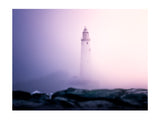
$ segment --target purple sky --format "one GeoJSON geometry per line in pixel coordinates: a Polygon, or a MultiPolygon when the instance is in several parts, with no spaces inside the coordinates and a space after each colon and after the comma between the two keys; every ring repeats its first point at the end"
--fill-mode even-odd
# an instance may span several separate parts
{"type": "MultiPolygon", "coordinates": [[[[60,73],[64,73],[69,76],[79,76],[80,58],[80,45],[83,30],[84,26],[87,26],[90,36],[91,42],[92,58],[93,70],[95,81],[99,82],[99,86],[109,88],[121,87],[125,88],[136,87],[147,88],[147,16],[147,11],[145,10],[73,10],[72,9],[68,10],[62,9],[63,10],[28,9],[24,10],[20,9],[14,9],[13,12],[13,80],[15,89],[20,89],[24,88],[25,84],[23,84],[23,81],[32,81],[41,79],[51,74],[60,73]],[[21,83],[19,86],[19,81],[21,83]]],[[[55,83],[57,83],[55,78],[55,83]]]]}

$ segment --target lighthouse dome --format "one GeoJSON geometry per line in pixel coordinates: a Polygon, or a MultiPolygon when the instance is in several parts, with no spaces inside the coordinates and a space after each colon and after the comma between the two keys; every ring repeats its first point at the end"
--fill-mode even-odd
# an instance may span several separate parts
{"type": "Polygon", "coordinates": [[[83,31],[84,32],[88,32],[87,28],[85,27],[83,31]]]}

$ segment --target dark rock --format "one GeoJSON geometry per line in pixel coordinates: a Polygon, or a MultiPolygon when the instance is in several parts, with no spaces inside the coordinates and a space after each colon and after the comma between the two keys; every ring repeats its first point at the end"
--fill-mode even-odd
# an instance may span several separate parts
{"type": "MultiPolygon", "coordinates": [[[[59,108],[68,109],[73,109],[79,107],[79,105],[75,102],[77,101],[67,99],[67,98],[60,97],[56,97],[53,101],[55,104],[59,106],[59,108]]],[[[58,107],[57,106],[57,108],[58,108],[58,107]]]]}
{"type": "MultiPolygon", "coordinates": [[[[13,109],[19,109],[43,110],[146,110],[148,109],[147,104],[148,106],[148,94],[146,89],[114,89],[112,90],[106,89],[90,90],[82,89],[68,88],[68,89],[54,93],[51,99],[49,99],[49,96],[45,94],[39,93],[38,93],[31,95],[29,94],[28,98],[24,100],[24,97],[20,98],[18,97],[14,97],[17,98],[13,100],[13,109]]],[[[23,95],[24,95],[25,91],[23,94],[21,93],[23,95]]]]}
{"type": "Polygon", "coordinates": [[[45,101],[49,100],[49,96],[43,93],[34,93],[36,94],[32,94],[31,100],[35,102],[47,102],[45,101]]]}
{"type": "Polygon", "coordinates": [[[130,89],[126,92],[127,93],[121,96],[121,100],[129,104],[138,108],[147,109],[148,102],[148,98],[147,91],[143,89],[130,89]]]}
{"type": "Polygon", "coordinates": [[[55,98],[60,97],[67,100],[65,101],[67,102],[72,101],[73,105],[75,105],[74,108],[79,107],[78,109],[101,109],[120,110],[134,110],[143,109],[141,110],[147,109],[147,90],[145,89],[116,89],[110,90],[106,89],[98,90],[89,90],[79,89],[69,88],[69,89],[62,91],[56,92],[56,93],[52,95],[52,100],[57,99],[55,98]],[[76,106],[75,104],[76,102],[76,106]]]}
{"type": "Polygon", "coordinates": [[[29,100],[31,98],[31,94],[27,92],[21,91],[13,91],[13,96],[12,94],[13,99],[27,100],[29,100]]]}
{"type": "Polygon", "coordinates": [[[39,93],[41,94],[37,93],[32,95],[30,93],[22,91],[13,91],[13,109],[16,110],[30,110],[41,107],[42,106],[46,103],[47,103],[47,100],[49,100],[49,96],[48,96],[45,94],[39,93]]]}
{"type": "Polygon", "coordinates": [[[54,97],[58,96],[65,97],[69,99],[74,99],[78,101],[96,100],[100,100],[98,99],[105,100],[110,100],[117,99],[122,95],[124,94],[125,90],[121,89],[109,90],[106,89],[102,90],[89,90],[79,89],[69,88],[69,89],[62,91],[56,93],[52,95],[52,99],[54,99],[54,97]]]}
{"type": "Polygon", "coordinates": [[[20,100],[15,99],[14,101],[13,99],[13,110],[30,110],[34,109],[43,105],[42,103],[39,103],[28,100],[22,100],[18,99],[20,100]]]}
{"type": "Polygon", "coordinates": [[[88,110],[99,110],[97,109],[104,110],[109,110],[113,108],[113,106],[115,106],[113,103],[105,100],[93,100],[95,101],[90,100],[88,101],[79,102],[80,106],[81,109],[88,110]]]}

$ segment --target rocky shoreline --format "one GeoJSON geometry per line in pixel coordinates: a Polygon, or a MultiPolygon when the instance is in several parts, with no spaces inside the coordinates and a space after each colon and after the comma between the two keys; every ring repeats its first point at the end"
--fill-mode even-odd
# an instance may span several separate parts
{"type": "Polygon", "coordinates": [[[56,92],[50,96],[44,93],[36,93],[32,94],[28,92],[20,91],[13,91],[13,110],[148,110],[148,90],[146,89],[106,89],[88,90],[84,89],[68,88],[68,89],[56,92]]]}

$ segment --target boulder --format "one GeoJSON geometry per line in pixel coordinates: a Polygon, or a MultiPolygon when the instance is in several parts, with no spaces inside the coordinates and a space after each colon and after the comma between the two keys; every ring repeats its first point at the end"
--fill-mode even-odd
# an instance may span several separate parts
{"type": "Polygon", "coordinates": [[[110,90],[106,89],[92,90],[76,89],[72,88],[68,88],[67,90],[56,92],[56,93],[52,95],[52,99],[54,99],[54,97],[59,96],[64,97],[69,99],[73,99],[79,101],[95,100],[110,100],[117,99],[122,95],[124,94],[125,90],[121,89],[110,90]]]}
{"type": "Polygon", "coordinates": [[[147,109],[148,102],[148,98],[147,91],[144,89],[131,89],[127,90],[125,94],[121,96],[121,99],[122,101],[127,103],[131,105],[132,106],[134,106],[138,108],[147,109]]]}
{"type": "Polygon", "coordinates": [[[16,99],[19,100],[17,99],[22,100],[29,100],[31,98],[31,94],[27,92],[21,91],[13,91],[12,97],[14,98],[12,99],[16,99]]]}
{"type": "Polygon", "coordinates": [[[49,101],[49,96],[43,93],[34,93],[36,94],[32,94],[31,99],[32,101],[37,102],[42,102],[43,103],[47,101],[48,99],[49,101]]]}
{"type": "Polygon", "coordinates": [[[72,102],[72,107],[78,109],[106,109],[115,110],[136,110],[143,109],[141,110],[147,109],[147,90],[145,89],[113,89],[111,90],[107,89],[89,90],[82,89],[68,88],[67,90],[59,91],[52,95],[52,101],[54,101],[58,98],[65,99],[65,103],[67,104],[71,104],[72,102]]]}

